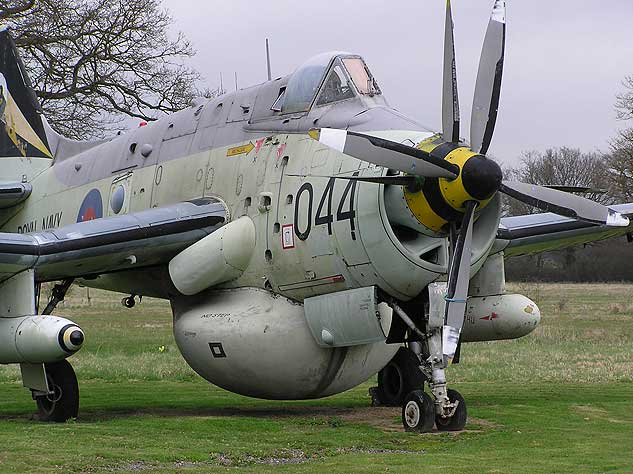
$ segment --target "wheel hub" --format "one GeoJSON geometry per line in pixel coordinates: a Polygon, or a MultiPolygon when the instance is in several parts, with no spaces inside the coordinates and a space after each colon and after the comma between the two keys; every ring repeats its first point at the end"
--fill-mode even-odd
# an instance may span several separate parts
{"type": "Polygon", "coordinates": [[[418,425],[420,420],[420,411],[418,405],[414,401],[410,401],[406,404],[405,411],[405,419],[409,427],[414,427],[418,425]]]}

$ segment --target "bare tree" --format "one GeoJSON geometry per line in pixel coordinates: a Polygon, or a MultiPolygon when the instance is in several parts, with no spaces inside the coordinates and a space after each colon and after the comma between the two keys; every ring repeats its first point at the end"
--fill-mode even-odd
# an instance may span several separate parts
{"type": "MultiPolygon", "coordinates": [[[[588,187],[598,190],[610,190],[610,175],[603,155],[596,153],[585,153],[578,149],[562,147],[558,148],[548,149],[543,153],[534,151],[523,152],[522,161],[519,167],[506,169],[504,173],[507,179],[514,179],[527,183],[543,185],[558,185],[588,187]]],[[[528,214],[541,211],[530,206],[513,199],[506,199],[505,212],[510,215],[528,214]]],[[[606,203],[612,202],[612,196],[608,193],[591,193],[582,195],[597,202],[606,203]]]]}
{"type": "Polygon", "coordinates": [[[616,105],[615,103],[617,117],[622,120],[628,120],[633,119],[633,75],[624,77],[623,84],[625,91],[620,93],[616,96],[616,105]]]}
{"type": "Polygon", "coordinates": [[[13,16],[24,12],[32,8],[35,4],[35,0],[18,0],[10,1],[2,0],[0,3],[0,21],[3,21],[13,16]]]}
{"type": "MultiPolygon", "coordinates": [[[[633,201],[633,125],[620,131],[617,136],[611,141],[611,150],[607,161],[610,168],[612,185],[612,189],[615,195],[621,200],[629,202],[633,201]]],[[[623,82],[625,91],[617,95],[616,104],[616,113],[618,118],[622,120],[633,120],[633,76],[627,76],[623,82]]]]}
{"type": "Polygon", "coordinates": [[[146,120],[153,120],[162,114],[175,111],[188,106],[192,98],[199,94],[197,85],[200,75],[183,63],[196,53],[181,32],[172,40],[167,33],[172,21],[168,12],[161,7],[160,0],[18,0],[0,3],[0,17],[10,26],[47,118],[57,131],[73,138],[101,137],[119,128],[126,116],[146,120]]]}

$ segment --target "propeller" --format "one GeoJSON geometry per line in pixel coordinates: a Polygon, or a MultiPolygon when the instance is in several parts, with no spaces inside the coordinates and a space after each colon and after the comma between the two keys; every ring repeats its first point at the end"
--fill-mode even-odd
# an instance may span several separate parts
{"type": "Polygon", "coordinates": [[[451,143],[459,143],[460,116],[457,81],[456,65],[454,43],[452,14],[450,0],[447,0],[445,27],[444,54],[443,79],[442,112],[443,137],[446,142],[451,143]]]}
{"type": "Polygon", "coordinates": [[[323,144],[355,158],[384,167],[419,176],[434,178],[456,179],[459,175],[460,171],[459,167],[431,153],[393,141],[357,132],[335,129],[324,128],[311,131],[312,136],[323,144]]]}
{"type": "MultiPolygon", "coordinates": [[[[471,127],[470,131],[471,149],[485,155],[491,142],[496,120],[500,96],[504,59],[506,26],[505,19],[506,14],[505,7],[505,0],[495,0],[485,36],[480,59],[471,114],[471,127]]],[[[449,2],[446,9],[450,9],[449,2]]]]}
{"type": "Polygon", "coordinates": [[[463,325],[470,278],[470,266],[474,215],[478,202],[469,200],[458,232],[453,222],[450,234],[451,254],[446,298],[445,321],[443,332],[443,354],[450,362],[454,358],[458,345],[463,325]]]}
{"type": "Polygon", "coordinates": [[[625,227],[629,225],[629,219],[615,211],[594,201],[552,188],[519,182],[503,181],[499,190],[504,193],[527,204],[549,212],[597,224],[605,224],[609,226],[625,227]]]}

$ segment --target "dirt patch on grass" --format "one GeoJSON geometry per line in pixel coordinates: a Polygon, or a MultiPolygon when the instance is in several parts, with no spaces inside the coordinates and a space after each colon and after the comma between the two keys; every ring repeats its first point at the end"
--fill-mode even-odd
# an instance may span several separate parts
{"type": "MultiPolygon", "coordinates": [[[[143,416],[176,417],[219,418],[242,417],[247,418],[268,419],[272,421],[287,421],[293,419],[296,423],[335,428],[347,424],[354,424],[367,425],[385,432],[402,432],[401,407],[334,407],[312,406],[291,406],[266,408],[254,407],[199,409],[141,409],[122,411],[83,413],[79,422],[91,422],[128,417],[143,416]]],[[[480,432],[486,429],[499,429],[503,426],[487,420],[476,418],[469,418],[469,423],[477,427],[450,433],[455,435],[468,432],[473,433],[480,432]]],[[[445,433],[434,429],[430,434],[440,434],[445,433]]]]}

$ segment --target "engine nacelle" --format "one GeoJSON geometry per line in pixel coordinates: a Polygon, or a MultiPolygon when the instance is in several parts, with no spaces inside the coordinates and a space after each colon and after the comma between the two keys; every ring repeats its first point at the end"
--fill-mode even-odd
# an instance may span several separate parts
{"type": "MultiPolygon", "coordinates": [[[[306,399],[323,397],[347,390],[363,382],[376,373],[393,357],[399,346],[382,342],[344,347],[319,347],[309,328],[302,305],[285,298],[260,289],[243,288],[210,292],[195,297],[183,298],[172,301],[175,340],[184,358],[195,371],[209,381],[230,391],[253,397],[269,399],[306,399]]],[[[391,312],[381,311],[381,323],[387,332],[391,322],[391,312]]]]}
{"type": "Polygon", "coordinates": [[[0,363],[4,364],[15,363],[46,363],[58,361],[66,358],[78,351],[84,342],[84,332],[74,323],[64,318],[53,316],[36,315],[16,318],[0,318],[0,363]]]}
{"type": "Polygon", "coordinates": [[[540,311],[537,305],[530,299],[520,294],[504,294],[500,295],[477,297],[469,297],[462,335],[462,342],[469,342],[511,339],[519,338],[528,334],[536,328],[540,321],[540,311]]]}

